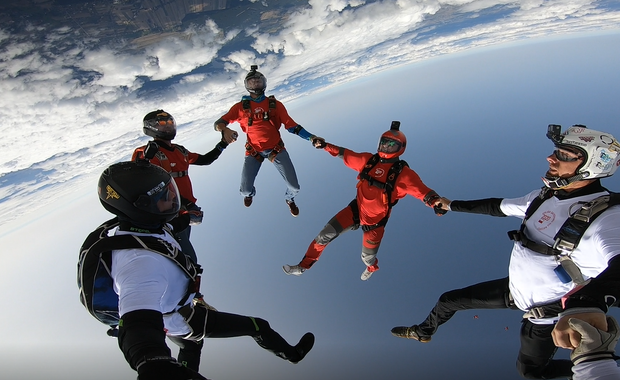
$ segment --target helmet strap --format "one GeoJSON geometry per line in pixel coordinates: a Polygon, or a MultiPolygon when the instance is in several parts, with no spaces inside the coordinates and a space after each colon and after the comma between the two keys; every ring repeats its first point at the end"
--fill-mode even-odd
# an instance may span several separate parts
{"type": "Polygon", "coordinates": [[[543,177],[542,179],[546,187],[547,187],[553,190],[563,189],[572,183],[579,181],[583,179],[583,174],[578,174],[569,178],[551,177],[552,178],[543,177]]]}

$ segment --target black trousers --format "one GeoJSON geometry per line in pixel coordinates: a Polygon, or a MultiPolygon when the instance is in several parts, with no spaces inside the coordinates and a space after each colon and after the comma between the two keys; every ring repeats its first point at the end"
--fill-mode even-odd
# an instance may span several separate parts
{"type": "MultiPolygon", "coordinates": [[[[441,325],[448,321],[457,311],[475,309],[497,309],[516,308],[510,303],[509,290],[509,278],[503,278],[475,284],[461,289],[452,290],[442,294],[437,303],[428,316],[418,327],[419,334],[429,336],[433,335],[441,325]]],[[[554,345],[551,335],[554,325],[537,325],[524,318],[520,332],[520,349],[517,360],[517,370],[524,378],[533,379],[551,379],[561,377],[566,378],[572,376],[572,363],[568,360],[552,360],[558,348],[554,345]]]]}
{"type": "Polygon", "coordinates": [[[260,347],[286,360],[296,361],[300,359],[300,355],[298,351],[285,340],[281,335],[271,328],[268,322],[264,319],[211,310],[208,310],[206,333],[206,338],[226,338],[244,336],[249,336],[253,338],[260,347]]]}

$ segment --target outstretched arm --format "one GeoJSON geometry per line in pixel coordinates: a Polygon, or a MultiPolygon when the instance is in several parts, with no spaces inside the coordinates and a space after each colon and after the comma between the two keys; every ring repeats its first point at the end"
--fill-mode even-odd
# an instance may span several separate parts
{"type": "Polygon", "coordinates": [[[463,201],[456,200],[452,201],[443,197],[439,199],[438,204],[440,208],[446,211],[473,213],[490,215],[492,216],[505,217],[506,215],[502,212],[500,207],[502,200],[501,198],[489,198],[477,200],[463,201]]]}
{"type": "Polygon", "coordinates": [[[196,159],[189,163],[196,165],[209,165],[215,161],[220,156],[223,151],[228,145],[223,139],[222,141],[218,142],[214,148],[209,152],[203,155],[198,155],[196,159]]]}
{"type": "Polygon", "coordinates": [[[310,141],[317,149],[323,149],[326,145],[325,139],[314,135],[305,130],[301,125],[297,125],[286,130],[290,133],[295,134],[306,140],[310,141]]]}

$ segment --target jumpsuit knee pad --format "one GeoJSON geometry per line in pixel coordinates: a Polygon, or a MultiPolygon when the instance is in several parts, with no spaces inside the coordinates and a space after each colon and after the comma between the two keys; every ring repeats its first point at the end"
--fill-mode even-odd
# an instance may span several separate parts
{"type": "Polygon", "coordinates": [[[322,245],[326,245],[330,243],[332,241],[339,236],[339,233],[336,228],[332,225],[331,220],[330,223],[326,224],[316,237],[315,240],[316,243],[322,245]]]}

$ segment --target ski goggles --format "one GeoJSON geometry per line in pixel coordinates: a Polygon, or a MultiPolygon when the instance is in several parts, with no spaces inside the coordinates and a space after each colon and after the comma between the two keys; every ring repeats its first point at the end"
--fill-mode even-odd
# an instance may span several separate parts
{"type": "Polygon", "coordinates": [[[156,123],[160,126],[174,126],[176,125],[174,119],[169,117],[157,117],[156,119],[156,123]]]}
{"type": "Polygon", "coordinates": [[[563,162],[573,162],[583,158],[583,156],[576,153],[570,152],[578,155],[575,157],[570,155],[563,151],[559,149],[555,149],[553,152],[554,157],[560,161],[563,162]]]}
{"type": "Polygon", "coordinates": [[[394,153],[399,151],[400,150],[402,146],[401,142],[396,140],[385,137],[382,137],[379,143],[379,151],[385,153],[394,153]]]}

